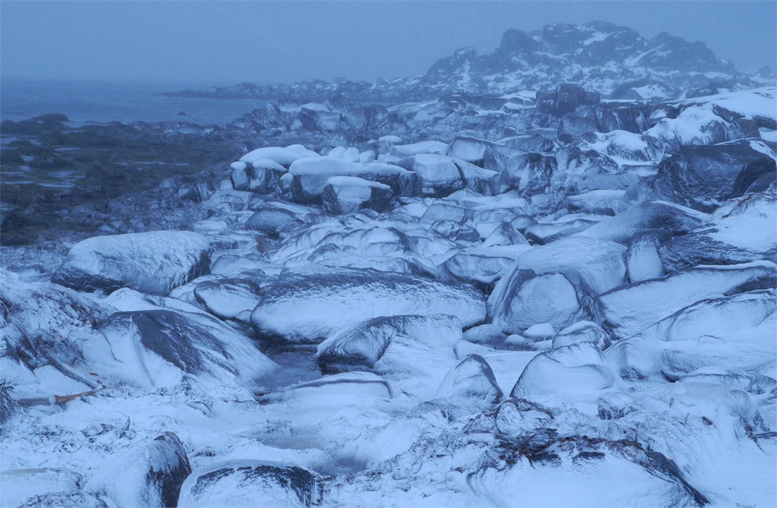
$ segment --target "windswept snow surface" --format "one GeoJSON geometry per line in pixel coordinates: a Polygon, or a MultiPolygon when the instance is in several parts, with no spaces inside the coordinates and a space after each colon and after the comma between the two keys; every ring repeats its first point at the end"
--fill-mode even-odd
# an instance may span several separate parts
{"type": "MultiPolygon", "coordinates": [[[[597,102],[580,87],[565,85],[554,92],[520,93],[521,109],[502,108],[507,98],[463,96],[395,107],[374,139],[337,130],[337,122],[365,123],[358,109],[315,104],[274,110],[290,117],[303,109],[306,128],[278,129],[291,146],[261,147],[225,161],[222,182],[202,182],[201,219],[191,229],[93,237],[74,244],[57,269],[47,258],[6,251],[30,262],[17,270],[0,269],[0,507],[478,507],[775,507],[777,501],[777,253],[772,142],[754,138],[759,128],[774,130],[774,88],[733,92],[669,103],[597,102]],[[715,166],[685,164],[700,153],[715,166]],[[400,132],[387,129],[398,117],[408,122],[400,132]],[[745,152],[757,166],[729,160],[745,152]]],[[[628,40],[628,34],[593,24],[577,44],[584,49],[628,40]]],[[[537,41],[514,32],[507,46],[534,48],[537,41]]],[[[569,30],[553,24],[545,38],[563,37],[569,30]]]]}

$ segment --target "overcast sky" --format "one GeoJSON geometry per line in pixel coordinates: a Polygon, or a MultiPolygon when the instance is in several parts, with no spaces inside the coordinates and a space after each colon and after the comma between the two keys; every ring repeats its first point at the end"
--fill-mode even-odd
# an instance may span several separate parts
{"type": "Polygon", "coordinates": [[[0,1],[0,71],[2,78],[43,78],[77,80],[126,80],[230,84],[242,81],[265,83],[344,77],[355,79],[407,76],[423,72],[434,62],[462,46],[474,46],[480,54],[493,52],[505,29],[537,30],[552,22],[582,23],[592,20],[602,20],[632,27],[647,38],[665,31],[692,41],[703,40],[719,56],[733,61],[739,70],[756,69],[768,64],[774,69],[777,58],[777,1],[637,1],[557,2],[553,1],[453,2],[448,1],[326,2],[152,2],[132,1],[14,2],[0,1]]]}

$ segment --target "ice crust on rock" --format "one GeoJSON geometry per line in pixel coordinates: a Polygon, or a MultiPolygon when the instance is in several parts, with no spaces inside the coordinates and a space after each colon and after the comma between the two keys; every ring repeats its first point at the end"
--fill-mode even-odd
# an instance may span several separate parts
{"type": "Polygon", "coordinates": [[[368,318],[409,314],[430,315],[452,313],[459,318],[463,326],[470,326],[481,322],[485,317],[485,302],[482,293],[469,286],[458,284],[448,284],[403,274],[351,269],[336,269],[326,273],[305,275],[290,274],[281,276],[269,285],[251,316],[251,322],[261,338],[293,343],[309,343],[320,342],[334,332],[368,318]],[[286,318],[290,315],[296,315],[294,321],[286,318]]]}
{"type": "Polygon", "coordinates": [[[205,468],[199,469],[186,479],[181,489],[180,498],[174,501],[181,508],[205,508],[219,506],[241,508],[268,508],[282,506],[292,508],[308,508],[315,497],[316,478],[307,470],[292,465],[268,461],[246,460],[234,460],[212,464],[205,468]]]}
{"type": "Polygon", "coordinates": [[[73,246],[65,260],[52,277],[53,282],[75,289],[89,291],[99,290],[107,293],[125,287],[152,294],[168,294],[171,290],[208,271],[210,250],[210,245],[204,237],[196,233],[180,231],[159,231],[152,232],[88,238],[73,246]]]}
{"type": "Polygon", "coordinates": [[[605,328],[618,338],[627,338],[640,332],[652,324],[689,305],[705,299],[755,289],[774,287],[777,267],[772,263],[763,261],[740,265],[720,266],[700,266],[676,272],[661,279],[648,280],[619,288],[598,296],[596,300],[596,308],[605,328]]]}

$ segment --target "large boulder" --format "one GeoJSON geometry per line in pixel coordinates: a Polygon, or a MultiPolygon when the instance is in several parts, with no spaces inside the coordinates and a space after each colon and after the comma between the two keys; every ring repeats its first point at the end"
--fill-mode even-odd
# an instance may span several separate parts
{"type": "Polygon", "coordinates": [[[535,324],[542,323],[551,323],[556,329],[568,326],[583,309],[574,285],[567,277],[560,273],[538,275],[532,270],[515,270],[502,278],[488,300],[488,315],[492,323],[507,334],[519,333],[535,324]]]}
{"type": "Polygon", "coordinates": [[[297,466],[272,462],[253,460],[235,460],[212,464],[196,471],[184,481],[177,504],[178,508],[210,508],[221,507],[244,508],[274,508],[278,507],[297,508],[308,508],[315,496],[316,480],[310,472],[297,466]]]}
{"type": "Polygon", "coordinates": [[[100,335],[93,338],[84,346],[84,357],[97,372],[118,378],[137,386],[152,389],[163,387],[170,388],[176,386],[185,378],[208,384],[221,384],[228,382],[250,385],[277,369],[277,365],[264,355],[248,338],[206,314],[199,314],[160,309],[131,311],[115,313],[99,327],[100,335]]]}
{"type": "Polygon", "coordinates": [[[293,201],[300,203],[321,204],[323,191],[331,177],[340,176],[358,177],[363,179],[388,185],[395,194],[399,194],[402,183],[407,176],[408,171],[400,166],[378,163],[370,163],[364,164],[333,157],[321,157],[317,158],[306,158],[295,161],[289,169],[289,173],[293,179],[291,188],[293,201]]]}
{"type": "Polygon", "coordinates": [[[614,241],[627,246],[635,236],[647,233],[654,233],[664,236],[678,236],[686,234],[700,226],[707,218],[706,214],[670,203],[650,201],[642,203],[617,214],[613,217],[609,217],[579,233],[575,236],[579,236],[614,241]]]}
{"type": "Polygon", "coordinates": [[[260,285],[252,280],[239,278],[220,278],[220,279],[204,281],[196,285],[193,292],[196,300],[206,308],[209,312],[222,319],[237,319],[243,321],[248,321],[251,312],[259,301],[260,295],[260,285]]]}
{"type": "Polygon", "coordinates": [[[157,231],[151,232],[88,238],[76,244],[52,277],[52,282],[81,291],[101,291],[109,293],[125,286],[142,292],[166,295],[173,289],[209,271],[210,243],[202,236],[196,233],[181,231],[157,231]]]}
{"type": "Polygon", "coordinates": [[[330,178],[327,182],[322,195],[324,212],[333,215],[337,215],[354,213],[362,209],[367,208],[380,212],[384,212],[390,209],[393,193],[391,187],[377,182],[373,182],[356,177],[339,176],[330,178]]]}
{"type": "Polygon", "coordinates": [[[730,144],[707,146],[683,146],[677,155],[661,163],[655,181],[655,189],[661,197],[670,201],[705,212],[711,212],[726,200],[743,195],[754,181],[763,174],[775,171],[775,160],[767,155],[751,148],[749,145],[730,144]]]}
{"type": "MultiPolygon", "coordinates": [[[[775,364],[774,351],[774,338],[777,331],[776,315],[777,303],[774,290],[747,292],[735,295],[698,301],[670,315],[632,337],[618,342],[605,353],[609,363],[626,379],[677,380],[693,374],[734,376],[747,373],[750,380],[742,386],[743,390],[759,393],[764,383],[755,383],[751,380],[764,373],[769,377],[773,376],[775,364]]],[[[774,381],[772,377],[768,382],[766,390],[774,392],[774,381]]]]}
{"type": "Polygon", "coordinates": [[[374,270],[334,269],[320,274],[284,274],[267,286],[259,303],[250,317],[254,328],[261,338],[297,343],[312,343],[319,342],[339,330],[369,318],[414,314],[428,316],[439,314],[455,314],[461,321],[463,326],[470,326],[481,322],[485,316],[485,303],[483,294],[469,286],[448,284],[409,275],[380,272],[374,270]]]}
{"type": "Polygon", "coordinates": [[[230,177],[235,190],[244,191],[252,191],[261,194],[267,194],[275,191],[281,177],[287,173],[288,169],[273,161],[268,159],[259,159],[250,164],[238,161],[232,164],[232,170],[230,177]]]}
{"type": "Polygon", "coordinates": [[[413,156],[412,167],[418,177],[420,182],[422,195],[427,196],[446,196],[457,190],[464,188],[464,182],[457,166],[451,158],[443,155],[435,154],[421,154],[413,156]]]}
{"type": "Polygon", "coordinates": [[[586,401],[595,401],[601,391],[615,386],[619,380],[618,376],[607,367],[603,354],[596,346],[589,342],[582,342],[561,347],[541,354],[530,361],[522,373],[512,390],[510,396],[535,401],[551,401],[557,404],[559,400],[586,401]]]}
{"type": "Polygon", "coordinates": [[[661,279],[646,280],[607,292],[598,296],[595,303],[596,310],[605,330],[609,331],[615,338],[625,338],[636,334],[658,321],[685,307],[701,300],[756,289],[773,287],[777,281],[776,265],[769,262],[756,262],[747,264],[715,267],[709,266],[702,266],[676,272],[661,279]]]}
{"type": "Polygon", "coordinates": [[[487,361],[479,355],[473,354],[466,357],[446,374],[439,387],[436,394],[438,398],[444,398],[455,401],[460,405],[470,405],[482,408],[499,403],[503,395],[502,391],[499,387],[493,371],[487,361]]]}
{"type": "Polygon", "coordinates": [[[299,145],[293,145],[285,148],[281,147],[265,147],[256,149],[242,156],[239,162],[243,162],[247,164],[252,164],[257,161],[264,160],[270,160],[277,164],[288,168],[292,163],[301,158],[319,157],[319,154],[304,148],[299,145]]]}
{"type": "Polygon", "coordinates": [[[293,212],[282,208],[270,207],[266,207],[257,211],[249,217],[244,224],[246,229],[260,232],[271,237],[277,237],[282,229],[286,229],[291,228],[302,223],[293,212]]]}
{"type": "Polygon", "coordinates": [[[117,458],[102,466],[86,485],[88,491],[102,494],[114,501],[119,508],[132,508],[136,507],[163,508],[173,507],[177,505],[182,484],[192,471],[186,452],[179,438],[173,432],[165,432],[152,441],[117,458]]]}
{"type": "Polygon", "coordinates": [[[700,264],[723,265],[742,263],[756,260],[767,259],[777,263],[777,232],[773,226],[777,221],[777,188],[773,185],[762,193],[749,193],[722,206],[712,214],[709,222],[686,235],[673,238],[661,245],[659,254],[664,264],[672,271],[700,264]]]}

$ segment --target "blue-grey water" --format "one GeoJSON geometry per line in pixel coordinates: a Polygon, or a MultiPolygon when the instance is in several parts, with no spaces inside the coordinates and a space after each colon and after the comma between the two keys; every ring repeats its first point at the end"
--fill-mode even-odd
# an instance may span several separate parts
{"type": "Polygon", "coordinates": [[[117,121],[124,123],[139,121],[153,122],[170,121],[184,121],[202,125],[225,124],[265,104],[267,101],[256,99],[207,99],[159,96],[155,94],[186,89],[202,89],[203,85],[180,83],[152,83],[64,82],[49,81],[3,80],[0,84],[0,119],[18,121],[49,113],[63,113],[74,123],[104,123],[117,121]]]}

